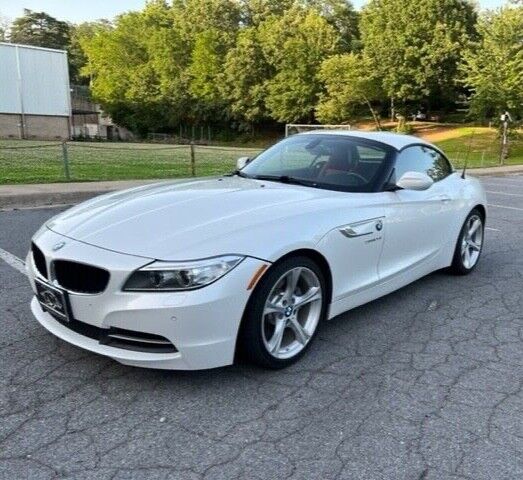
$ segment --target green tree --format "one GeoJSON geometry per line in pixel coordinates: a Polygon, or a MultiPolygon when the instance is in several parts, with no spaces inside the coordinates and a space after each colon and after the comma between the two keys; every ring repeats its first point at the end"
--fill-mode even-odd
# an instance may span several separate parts
{"type": "Polygon", "coordinates": [[[235,47],[228,52],[225,63],[222,86],[222,94],[228,103],[231,115],[236,120],[251,125],[255,122],[267,119],[269,115],[265,106],[266,88],[266,83],[272,76],[273,70],[264,56],[258,36],[258,30],[254,27],[249,27],[244,29],[239,33],[235,47]]]}
{"type": "Polygon", "coordinates": [[[243,23],[249,26],[240,31],[235,47],[229,51],[225,65],[223,89],[233,117],[249,124],[269,118],[286,119],[298,116],[311,119],[314,101],[320,89],[315,74],[322,59],[339,48],[347,50],[357,36],[356,15],[350,3],[345,0],[243,0],[242,5],[243,23]]]}
{"type": "Polygon", "coordinates": [[[0,16],[0,41],[4,42],[8,40],[8,31],[10,22],[7,18],[1,15],[0,16]]]}
{"type": "Polygon", "coordinates": [[[360,26],[364,57],[370,61],[376,73],[382,80],[383,87],[388,97],[404,102],[411,100],[434,99],[445,102],[451,102],[456,97],[458,69],[462,52],[475,36],[476,14],[474,4],[466,0],[370,0],[362,10],[360,26]]]}
{"type": "Polygon", "coordinates": [[[226,48],[223,42],[221,32],[214,29],[209,29],[196,35],[195,44],[191,56],[191,61],[187,69],[187,74],[189,78],[189,90],[193,97],[197,102],[198,117],[202,120],[207,120],[223,117],[225,106],[223,101],[221,85],[222,79],[223,64],[225,60],[226,48]]]}
{"type": "Polygon", "coordinates": [[[103,106],[106,111],[119,123],[141,133],[145,133],[150,129],[156,130],[171,123],[167,109],[168,102],[162,94],[161,79],[149,54],[149,42],[154,41],[156,26],[148,23],[148,12],[123,14],[116,19],[114,28],[97,31],[94,36],[81,38],[80,44],[88,59],[86,66],[82,70],[82,74],[90,76],[92,94],[103,106]]]}
{"type": "Polygon", "coordinates": [[[272,118],[279,122],[294,122],[300,120],[309,121],[313,119],[314,111],[321,89],[321,83],[317,76],[322,61],[339,50],[339,36],[331,25],[314,9],[305,9],[298,7],[293,7],[280,17],[271,17],[260,25],[260,39],[263,53],[269,64],[275,70],[275,75],[267,81],[265,85],[267,92],[265,103],[272,118]]]}
{"type": "Polygon", "coordinates": [[[518,115],[523,116],[523,7],[506,7],[494,11],[490,11],[481,16],[479,24],[480,40],[464,53],[465,62],[463,66],[464,82],[471,90],[471,112],[476,116],[483,117],[495,115],[506,109],[510,110],[513,116],[518,115]]]}
{"type": "Polygon", "coordinates": [[[312,119],[323,85],[317,75],[323,60],[334,54],[347,50],[344,39],[348,42],[354,37],[354,13],[351,6],[343,0],[175,0],[168,3],[163,0],[150,0],[142,11],[123,14],[111,25],[78,31],[78,65],[86,62],[80,73],[89,78],[94,96],[118,123],[140,132],[173,130],[181,122],[197,123],[202,121],[220,123],[233,120],[236,125],[247,126],[269,119],[281,122],[312,119]]]}
{"type": "Polygon", "coordinates": [[[24,15],[14,20],[11,26],[9,36],[11,43],[17,43],[57,49],[66,49],[69,43],[70,31],[70,27],[68,23],[60,21],[44,12],[35,12],[28,9],[24,9],[24,15]]]}
{"type": "Polygon", "coordinates": [[[181,36],[192,50],[198,34],[210,29],[221,32],[223,41],[229,46],[233,44],[239,27],[241,16],[241,12],[238,2],[231,0],[173,0],[172,14],[174,19],[174,26],[179,32],[181,36]]]}
{"type": "Polygon", "coordinates": [[[342,45],[349,51],[357,41],[358,35],[358,15],[351,3],[347,0],[241,0],[242,24],[250,26],[256,26],[260,24],[271,16],[281,17],[285,12],[293,7],[300,7],[306,9],[314,8],[336,29],[340,36],[342,45]]]}
{"type": "Polygon", "coordinates": [[[350,52],[350,54],[336,55],[324,61],[319,72],[319,77],[325,86],[325,91],[317,108],[317,117],[321,122],[330,123],[344,122],[350,119],[362,104],[368,108],[375,122],[377,129],[381,129],[379,115],[373,106],[373,102],[380,99],[383,95],[380,86],[379,80],[373,73],[371,65],[359,55],[350,52]]]}
{"type": "Polygon", "coordinates": [[[109,21],[101,19],[93,22],[84,22],[70,27],[70,41],[68,47],[68,52],[70,79],[72,84],[88,84],[90,78],[81,76],[80,71],[86,64],[88,60],[86,55],[81,45],[82,42],[95,36],[98,31],[105,30],[110,30],[112,27],[109,21]]]}
{"type": "Polygon", "coordinates": [[[173,2],[172,12],[173,22],[172,28],[179,37],[185,51],[178,50],[177,55],[171,60],[179,65],[182,69],[179,77],[186,85],[185,89],[190,97],[190,101],[186,105],[185,117],[190,123],[211,122],[219,123],[226,117],[228,112],[221,96],[222,73],[226,55],[230,48],[234,46],[240,23],[240,9],[237,2],[232,0],[178,0],[173,2]]]}
{"type": "Polygon", "coordinates": [[[307,0],[307,4],[311,7],[317,9],[328,22],[338,33],[340,37],[340,42],[343,50],[348,51],[354,50],[359,48],[359,30],[358,25],[359,21],[359,17],[352,4],[347,0],[307,0]]]}
{"type": "Polygon", "coordinates": [[[260,24],[270,16],[281,16],[287,10],[293,6],[296,2],[296,0],[241,0],[242,24],[249,26],[256,26],[260,24]]]}
{"type": "Polygon", "coordinates": [[[191,103],[189,91],[189,79],[185,72],[191,60],[192,46],[183,35],[178,23],[177,13],[162,0],[149,1],[142,14],[147,33],[147,37],[142,42],[147,53],[146,60],[151,66],[155,73],[161,98],[164,104],[164,108],[167,112],[168,121],[165,126],[167,128],[187,119],[191,110],[191,103]]]}
{"type": "Polygon", "coordinates": [[[236,3],[231,0],[176,0],[171,5],[162,0],[149,1],[141,12],[133,12],[117,17],[113,28],[83,38],[80,44],[88,59],[87,65],[81,72],[91,77],[92,91],[95,97],[113,117],[118,122],[140,132],[173,130],[180,122],[197,122],[217,118],[226,110],[221,101],[219,85],[221,72],[227,51],[234,43],[239,23],[239,12],[236,3]]]}

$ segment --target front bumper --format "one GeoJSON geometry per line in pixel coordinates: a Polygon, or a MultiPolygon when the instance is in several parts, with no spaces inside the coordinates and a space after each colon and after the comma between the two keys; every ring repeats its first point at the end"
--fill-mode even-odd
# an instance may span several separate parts
{"type": "MultiPolygon", "coordinates": [[[[117,253],[72,240],[45,229],[35,236],[35,241],[44,254],[49,266],[54,259],[70,260],[87,263],[108,269],[112,275],[109,284],[103,293],[96,295],[86,295],[69,292],[70,305],[74,319],[101,329],[115,328],[157,335],[167,338],[176,348],[176,352],[164,353],[137,351],[105,345],[94,339],[75,332],[43,310],[35,297],[31,303],[32,312],[41,325],[58,337],[81,348],[110,357],[124,364],[150,368],[191,370],[213,368],[233,364],[237,335],[240,323],[250,292],[246,288],[255,273],[266,262],[248,257],[233,270],[213,284],[198,290],[183,292],[124,292],[120,289],[128,275],[134,270],[150,262],[150,259],[117,253]],[[67,245],[58,252],[53,252],[52,246],[64,240],[67,245]]],[[[36,270],[31,253],[26,262],[28,275],[34,292],[34,278],[40,274],[36,270]]]]}

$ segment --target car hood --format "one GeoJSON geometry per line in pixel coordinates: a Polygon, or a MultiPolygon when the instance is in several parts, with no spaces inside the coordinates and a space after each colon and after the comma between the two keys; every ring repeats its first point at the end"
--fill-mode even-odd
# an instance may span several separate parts
{"type": "MultiPolygon", "coordinates": [[[[239,177],[224,177],[217,179],[182,182],[165,182],[104,195],[79,205],[51,219],[46,225],[50,230],[73,239],[103,248],[132,255],[163,260],[184,260],[202,258],[223,254],[237,254],[248,255],[270,260],[275,253],[275,244],[300,242],[294,238],[301,237],[316,243],[330,226],[325,224],[325,215],[319,215],[316,222],[310,213],[332,209],[336,210],[336,199],[349,194],[313,188],[247,179],[239,177]]],[[[354,194],[353,202],[358,203],[359,195],[354,194]]]]}

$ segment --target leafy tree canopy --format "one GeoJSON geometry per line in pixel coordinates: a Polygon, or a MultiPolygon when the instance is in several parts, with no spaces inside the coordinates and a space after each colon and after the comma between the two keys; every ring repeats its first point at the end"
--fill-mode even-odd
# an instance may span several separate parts
{"type": "Polygon", "coordinates": [[[515,115],[523,116],[523,7],[508,7],[485,13],[480,19],[478,27],[480,35],[479,41],[475,43],[465,53],[465,63],[463,67],[464,83],[472,90],[471,110],[474,115],[482,117],[487,116],[497,116],[502,110],[509,109],[515,115]]]}
{"type": "Polygon", "coordinates": [[[88,61],[81,73],[90,77],[93,96],[98,100],[117,122],[142,133],[152,129],[157,131],[170,126],[176,125],[186,106],[186,85],[180,75],[182,68],[178,65],[179,59],[185,55],[185,65],[188,61],[187,53],[179,33],[173,27],[173,19],[167,6],[157,2],[150,2],[142,12],[133,12],[117,17],[113,27],[96,31],[94,35],[81,37],[80,44],[87,57],[88,61]]]}
{"type": "Polygon", "coordinates": [[[265,104],[265,100],[267,93],[266,83],[274,75],[274,69],[270,64],[264,54],[258,35],[258,30],[254,27],[249,27],[244,29],[239,33],[236,44],[227,54],[224,69],[223,82],[221,86],[223,95],[228,103],[232,117],[243,123],[251,124],[255,122],[264,120],[270,117],[265,104]]]}
{"type": "MultiPolygon", "coordinates": [[[[100,29],[81,35],[80,45],[88,60],[81,73],[91,78],[93,94],[117,121],[140,131],[172,128],[180,122],[223,121],[233,120],[248,123],[268,118],[283,121],[312,118],[321,87],[317,73],[323,59],[340,50],[341,37],[327,17],[335,11],[316,0],[312,6],[300,1],[289,0],[288,7],[283,12],[281,2],[246,0],[243,4],[230,0],[176,0],[170,5],[161,0],[148,2],[143,11],[125,14],[117,18],[112,28],[100,29]]],[[[336,6],[337,0],[329,0],[329,4],[336,6]]]]}
{"type": "Polygon", "coordinates": [[[7,18],[0,15],[0,41],[7,41],[8,39],[8,30],[10,22],[7,18]]]}
{"type": "Polygon", "coordinates": [[[286,11],[282,17],[273,17],[263,23],[260,27],[260,38],[263,52],[269,64],[274,69],[275,75],[266,82],[267,93],[266,105],[271,117],[280,122],[294,122],[300,120],[312,120],[315,106],[321,90],[321,84],[317,77],[321,62],[327,57],[339,51],[339,36],[333,27],[317,12],[313,9],[306,9],[296,6],[286,11]]]}
{"type": "Polygon", "coordinates": [[[458,64],[461,60],[461,53],[475,35],[476,12],[474,4],[467,0],[370,0],[362,10],[360,26],[364,57],[369,60],[382,81],[383,88],[388,96],[402,101],[423,99],[432,96],[442,97],[451,99],[455,96],[458,64]]]}
{"type": "Polygon", "coordinates": [[[361,105],[366,105],[374,119],[378,128],[380,128],[379,117],[371,103],[384,97],[379,80],[373,73],[373,69],[369,61],[354,53],[349,54],[336,55],[324,61],[318,76],[325,85],[325,92],[322,96],[317,108],[317,118],[324,123],[335,123],[344,122],[351,119],[361,105]]]}
{"type": "Polygon", "coordinates": [[[309,6],[317,9],[320,13],[339,34],[341,46],[345,52],[359,48],[359,29],[358,25],[359,19],[358,13],[354,9],[352,4],[346,0],[307,0],[305,3],[309,6]]]}
{"type": "Polygon", "coordinates": [[[28,9],[24,9],[24,15],[14,20],[11,26],[9,35],[11,43],[17,43],[57,49],[66,49],[69,43],[70,31],[70,25],[66,22],[60,21],[44,12],[35,12],[28,9]]]}
{"type": "Polygon", "coordinates": [[[87,57],[80,43],[85,39],[94,37],[98,31],[108,30],[112,28],[112,26],[110,22],[106,20],[98,20],[100,21],[86,22],[76,25],[72,25],[70,28],[70,41],[68,47],[68,51],[70,78],[72,84],[87,84],[89,80],[88,77],[82,77],[80,73],[81,69],[88,61],[87,57]]]}
{"type": "Polygon", "coordinates": [[[439,104],[451,105],[461,93],[473,93],[473,105],[513,105],[518,101],[521,43],[520,7],[509,7],[515,14],[498,24],[486,14],[477,27],[477,12],[473,0],[370,0],[358,15],[347,0],[149,0],[142,11],[121,15],[111,24],[82,25],[71,30],[71,53],[78,49],[76,69],[84,63],[81,74],[88,78],[95,96],[116,121],[136,131],[172,131],[181,123],[226,123],[248,128],[257,122],[346,121],[363,105],[379,123],[377,109],[390,97],[401,103],[438,100],[439,104]],[[494,67],[496,58],[507,59],[502,92],[503,100],[494,99],[494,85],[501,85],[494,67]]]}
{"type": "Polygon", "coordinates": [[[295,4],[295,0],[241,0],[242,23],[247,26],[256,26],[263,22],[270,16],[280,16],[295,4]]]}

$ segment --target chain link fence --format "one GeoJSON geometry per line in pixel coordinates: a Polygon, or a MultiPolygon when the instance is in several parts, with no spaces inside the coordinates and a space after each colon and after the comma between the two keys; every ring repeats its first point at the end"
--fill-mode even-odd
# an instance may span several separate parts
{"type": "Polygon", "coordinates": [[[523,132],[516,130],[512,131],[509,140],[509,154],[507,158],[502,158],[502,139],[497,129],[488,127],[474,126],[467,126],[454,129],[450,129],[443,133],[438,140],[433,140],[435,144],[443,150],[456,168],[461,168],[466,164],[470,168],[496,167],[502,165],[508,165],[523,164],[523,132]]]}
{"type": "Polygon", "coordinates": [[[216,147],[197,145],[164,145],[73,142],[58,143],[29,141],[13,141],[0,141],[0,184],[65,182],[70,181],[92,181],[138,179],[164,179],[197,176],[220,175],[234,170],[237,158],[244,156],[255,156],[261,149],[235,147],[216,147]]]}
{"type": "Polygon", "coordinates": [[[480,144],[474,143],[468,146],[466,141],[461,145],[454,144],[441,146],[455,168],[462,168],[466,163],[469,168],[475,168],[494,167],[504,165],[519,164],[523,164],[523,142],[519,137],[510,142],[509,152],[509,156],[506,160],[501,158],[501,151],[500,140],[496,139],[490,143],[480,144]]]}
{"type": "MultiPolygon", "coordinates": [[[[138,143],[133,144],[90,142],[53,142],[9,140],[0,140],[0,184],[45,183],[54,182],[141,179],[160,179],[220,175],[234,170],[237,158],[245,156],[252,157],[259,153],[262,149],[252,148],[208,146],[195,144],[181,145],[166,145],[138,143]]],[[[446,153],[456,168],[461,168],[466,161],[468,168],[496,166],[500,164],[500,144],[494,133],[490,135],[477,135],[473,132],[469,137],[436,142],[446,153]]],[[[507,164],[523,164],[523,134],[511,139],[507,164]]]]}

